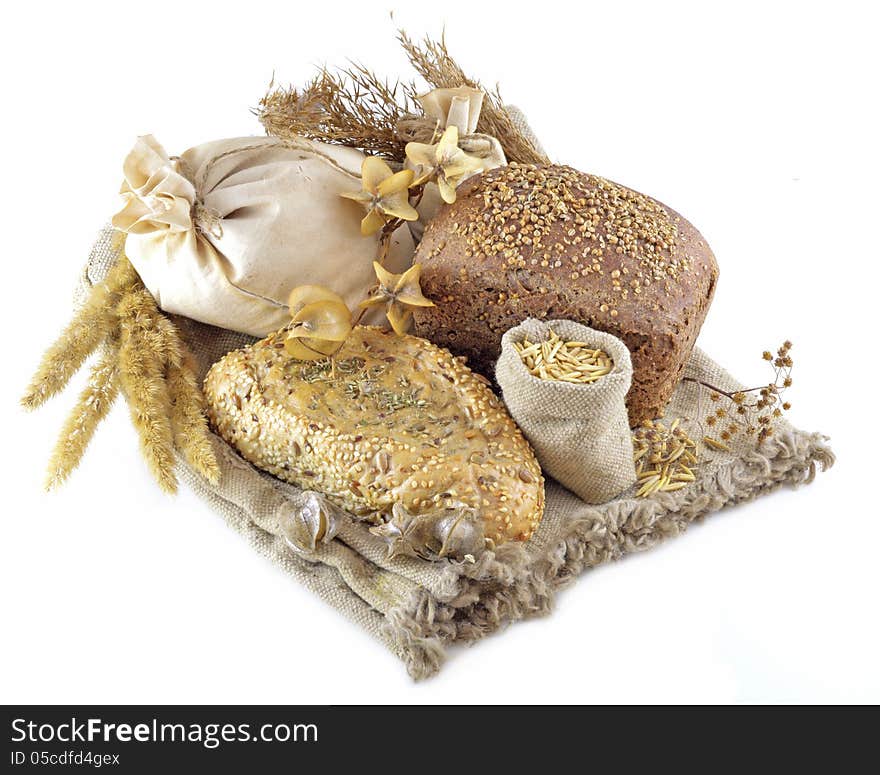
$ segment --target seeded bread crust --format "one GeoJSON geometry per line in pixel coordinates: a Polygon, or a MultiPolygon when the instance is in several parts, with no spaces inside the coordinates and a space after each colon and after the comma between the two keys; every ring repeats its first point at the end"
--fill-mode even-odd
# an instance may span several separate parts
{"type": "Polygon", "coordinates": [[[528,540],[541,521],[544,505],[544,483],[539,465],[527,441],[485,379],[469,370],[458,358],[420,338],[396,335],[376,327],[355,327],[331,364],[327,361],[296,361],[284,351],[284,330],[241,350],[233,351],[213,365],[204,380],[208,416],[214,429],[247,460],[282,480],[322,493],[336,504],[365,521],[380,525],[389,519],[396,505],[413,515],[442,514],[446,510],[465,509],[482,522],[482,535],[496,544],[528,540]]]}
{"type": "Polygon", "coordinates": [[[631,351],[634,374],[627,401],[631,425],[659,416],[679,381],[713,297],[718,275],[716,260],[701,234],[676,212],[653,199],[612,182],[563,166],[509,165],[470,179],[458,189],[457,202],[443,208],[427,227],[414,259],[422,264],[421,289],[437,306],[415,310],[414,332],[458,354],[467,355],[469,367],[491,376],[504,332],[527,318],[570,319],[619,336],[631,351]]]}

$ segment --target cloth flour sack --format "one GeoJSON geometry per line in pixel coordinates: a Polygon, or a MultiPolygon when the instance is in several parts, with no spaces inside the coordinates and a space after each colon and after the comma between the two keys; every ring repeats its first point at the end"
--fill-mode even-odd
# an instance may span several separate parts
{"type": "MultiPolygon", "coordinates": [[[[361,189],[360,171],[364,155],[357,150],[305,140],[284,141],[273,138],[247,137],[211,142],[191,148],[178,157],[170,156],[152,136],[140,137],[124,162],[123,207],[113,218],[114,227],[126,233],[125,253],[162,309],[209,324],[261,337],[288,323],[287,297],[294,286],[321,283],[339,293],[354,308],[375,281],[372,262],[376,255],[378,236],[363,237],[359,225],[366,212],[358,203],[341,197],[341,193],[361,189]]],[[[406,269],[412,259],[413,241],[405,225],[394,234],[386,266],[396,274],[406,269]]]]}

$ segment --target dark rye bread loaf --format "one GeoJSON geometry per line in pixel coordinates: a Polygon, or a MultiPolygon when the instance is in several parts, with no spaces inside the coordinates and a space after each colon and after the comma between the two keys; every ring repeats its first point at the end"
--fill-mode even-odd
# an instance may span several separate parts
{"type": "Polygon", "coordinates": [[[659,415],[678,383],[710,304],[718,276],[716,260],[701,234],[676,212],[649,197],[602,178],[562,166],[509,165],[470,179],[458,189],[457,202],[443,208],[427,227],[414,259],[422,264],[422,290],[437,306],[415,310],[415,333],[468,358],[471,368],[491,375],[504,331],[527,318],[570,319],[619,336],[631,351],[634,375],[627,403],[632,426],[659,415]]]}

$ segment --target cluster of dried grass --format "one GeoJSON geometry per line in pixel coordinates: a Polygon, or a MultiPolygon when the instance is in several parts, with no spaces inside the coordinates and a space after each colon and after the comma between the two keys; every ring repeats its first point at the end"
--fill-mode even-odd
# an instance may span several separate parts
{"type": "Polygon", "coordinates": [[[173,322],[161,312],[128,260],[123,256],[111,270],[104,281],[94,286],[89,297],[44,357],[21,402],[26,409],[34,410],[60,391],[93,353],[100,352],[86,385],[64,425],[51,457],[46,482],[48,490],[60,485],[78,465],[99,423],[107,414],[121,390],[128,401],[131,417],[140,437],[142,453],[159,485],[168,492],[176,492],[177,480],[174,471],[174,448],[178,449],[195,469],[213,483],[219,480],[219,469],[212,447],[204,411],[204,399],[197,380],[193,360],[173,322]]]}
{"type": "Polygon", "coordinates": [[[261,99],[257,113],[262,124],[270,135],[289,140],[299,137],[352,147],[393,160],[401,160],[406,142],[398,133],[398,129],[416,110],[414,85],[387,82],[360,66],[355,66],[333,73],[324,68],[301,89],[292,87],[272,89],[261,99]]]}
{"type": "MultiPolygon", "coordinates": [[[[392,83],[379,77],[360,64],[333,73],[324,68],[303,88],[271,88],[262,99],[256,112],[268,133],[283,139],[300,137],[349,146],[399,162],[403,162],[406,143],[414,139],[425,141],[425,131],[430,135],[436,127],[420,113],[415,97],[420,91],[415,83],[392,83]]],[[[489,90],[465,73],[449,53],[444,40],[425,39],[419,44],[400,31],[398,38],[417,73],[433,88],[450,88],[465,86],[481,89],[485,95],[477,131],[498,138],[509,161],[524,163],[547,163],[548,159],[519,131],[507,111],[497,90],[489,90]]]]}

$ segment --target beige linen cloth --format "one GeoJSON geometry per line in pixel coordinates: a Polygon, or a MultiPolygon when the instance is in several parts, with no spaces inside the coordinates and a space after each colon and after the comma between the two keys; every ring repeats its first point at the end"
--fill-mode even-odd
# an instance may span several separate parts
{"type": "MultiPolygon", "coordinates": [[[[740,442],[729,452],[701,452],[696,483],[678,492],[656,494],[648,499],[634,499],[632,488],[603,506],[590,506],[556,482],[547,480],[545,518],[528,544],[508,544],[484,554],[474,563],[434,563],[403,557],[387,560],[387,545],[362,525],[344,520],[337,538],[306,554],[293,549],[283,537],[291,515],[303,501],[301,491],[255,469],[218,438],[214,440],[222,472],[220,484],[213,487],[178,459],[178,476],[260,552],[382,642],[404,661],[411,676],[419,680],[439,671],[448,645],[474,642],[510,622],[550,612],[555,592],[585,569],[650,547],[665,538],[680,534],[690,523],[727,505],[749,500],[782,485],[795,486],[812,481],[818,468],[827,469],[835,460],[822,434],[802,432],[783,422],[774,437],[760,448],[740,442]]],[[[250,337],[180,317],[176,319],[203,372],[224,353],[253,341],[250,337]]],[[[107,227],[96,241],[83,277],[82,291],[100,280],[117,257],[112,244],[113,231],[107,227]]],[[[703,352],[696,350],[685,373],[731,390],[743,387],[703,352]]],[[[681,417],[687,425],[698,416],[697,391],[693,383],[682,383],[673,396],[666,417],[681,417]]]]}
{"type": "Polygon", "coordinates": [[[589,504],[604,504],[634,484],[636,480],[632,439],[625,400],[632,378],[632,367],[629,350],[619,338],[570,320],[542,321],[530,318],[505,332],[502,341],[502,348],[496,367],[496,378],[509,411],[531,444],[543,471],[589,504]],[[513,345],[527,339],[533,343],[545,341],[551,330],[567,342],[584,342],[609,354],[614,365],[610,373],[591,384],[576,384],[538,378],[529,372],[513,345]]]}

